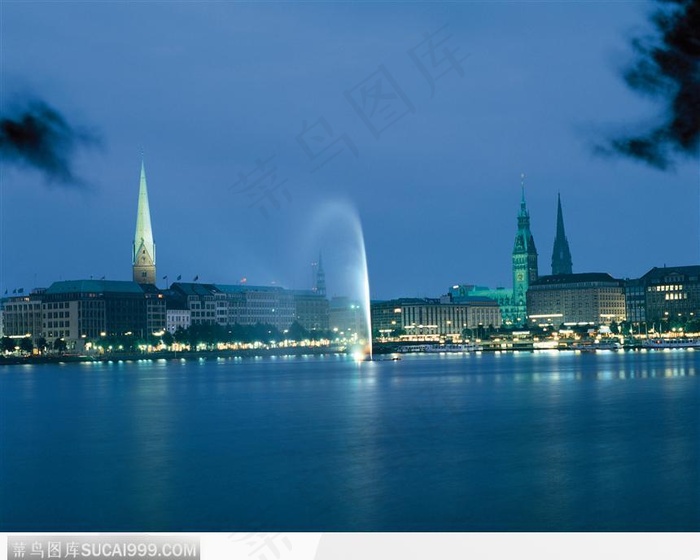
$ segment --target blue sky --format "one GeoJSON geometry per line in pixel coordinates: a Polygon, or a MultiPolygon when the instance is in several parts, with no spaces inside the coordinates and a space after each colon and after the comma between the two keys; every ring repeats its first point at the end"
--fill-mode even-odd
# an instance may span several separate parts
{"type": "Polygon", "coordinates": [[[322,249],[330,296],[348,293],[355,243],[351,215],[356,212],[364,226],[372,297],[437,296],[456,283],[511,286],[510,261],[523,172],[541,274],[549,274],[558,191],[561,195],[575,272],[604,271],[619,277],[637,277],[653,266],[696,264],[700,250],[698,162],[683,161],[673,173],[662,173],[635,162],[594,157],[589,146],[608,132],[654,117],[658,107],[626,89],[618,70],[629,59],[628,37],[645,29],[650,2],[440,3],[140,3],[2,2],[2,107],[30,95],[42,98],[73,121],[99,132],[104,147],[80,153],[75,169],[91,186],[84,190],[46,184],[38,172],[2,165],[0,290],[49,285],[53,280],[98,277],[130,279],[141,150],[145,153],[159,276],[225,283],[277,284],[297,288],[310,287],[310,263],[322,249]],[[444,61],[433,67],[424,49],[426,33],[461,60],[458,70],[444,61]],[[265,170],[274,164],[277,208],[255,182],[257,162],[270,159],[265,170]],[[431,85],[410,54],[436,78],[431,85]]]}

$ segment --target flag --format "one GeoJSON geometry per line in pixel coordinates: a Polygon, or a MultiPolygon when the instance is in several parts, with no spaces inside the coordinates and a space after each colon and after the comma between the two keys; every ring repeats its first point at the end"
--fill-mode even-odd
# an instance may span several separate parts
{"type": "Polygon", "coordinates": [[[177,276],[177,281],[180,281],[182,276],[180,275],[177,276]]]}
{"type": "Polygon", "coordinates": [[[19,290],[18,288],[18,293],[21,294],[23,294],[24,290],[25,289],[21,288],[19,290]]]}
{"type": "Polygon", "coordinates": [[[163,280],[167,280],[167,276],[168,275],[162,277],[163,280]]]}
{"type": "Polygon", "coordinates": [[[17,289],[14,289],[12,293],[15,294],[17,293],[17,289]]]}
{"type": "Polygon", "coordinates": [[[194,277],[193,282],[197,282],[199,278],[198,274],[197,276],[194,277]]]}

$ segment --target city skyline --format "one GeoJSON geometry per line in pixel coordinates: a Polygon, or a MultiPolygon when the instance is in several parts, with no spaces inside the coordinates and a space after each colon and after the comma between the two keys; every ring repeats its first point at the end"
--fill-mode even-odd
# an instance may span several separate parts
{"type": "Polygon", "coordinates": [[[391,25],[381,21],[389,10],[374,5],[373,20],[364,6],[235,6],[89,6],[83,13],[71,4],[54,6],[3,5],[3,108],[21,93],[36,94],[77,120],[99,130],[105,150],[81,153],[77,163],[90,188],[46,187],[38,172],[3,165],[0,290],[46,286],[53,280],[84,278],[128,279],[140,148],[144,146],[158,259],[158,284],[163,276],[233,283],[245,277],[251,284],[309,288],[309,265],[322,251],[329,296],[347,294],[345,279],[347,231],[326,231],[309,241],[308,226],[326,205],[342,199],[357,208],[365,230],[372,299],[438,295],[457,283],[511,287],[510,260],[522,171],[534,235],[540,250],[539,270],[547,272],[555,236],[557,193],[561,192],[575,272],[607,272],[619,278],[640,276],[654,266],[693,264],[699,259],[697,168],[690,162],[680,164],[675,174],[661,173],[637,163],[592,157],[583,128],[612,126],[648,111],[650,106],[626,90],[615,67],[630,56],[626,38],[633,29],[646,27],[647,5],[407,6],[391,25]],[[384,130],[362,120],[356,106],[364,79],[391,76],[405,97],[405,115],[384,130]],[[431,84],[420,72],[422,34],[441,31],[457,49],[463,76],[455,68],[431,84]],[[279,208],[251,206],[244,181],[271,153],[282,185],[277,192],[279,208]],[[319,161],[302,132],[306,125],[342,138],[337,157],[319,161]],[[175,35],[176,24],[187,17],[200,44],[175,35]],[[25,47],[29,25],[36,26],[39,37],[36,51],[25,47]],[[95,26],[75,32],[85,17],[94,18],[95,26]],[[565,26],[575,18],[582,25],[577,33],[565,26]],[[365,38],[348,23],[362,21],[365,38]],[[157,18],[164,29],[156,34],[151,23],[157,18]],[[257,48],[255,64],[243,54],[257,48]],[[259,35],[244,30],[252,20],[259,35]],[[560,53],[551,50],[552,41],[560,41],[560,53]]]}

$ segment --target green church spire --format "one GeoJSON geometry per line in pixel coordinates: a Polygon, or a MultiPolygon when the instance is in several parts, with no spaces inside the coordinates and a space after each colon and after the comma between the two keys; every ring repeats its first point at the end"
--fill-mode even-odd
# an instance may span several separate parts
{"type": "Polygon", "coordinates": [[[527,208],[524,191],[524,173],[521,177],[521,203],[517,221],[518,225],[512,256],[513,288],[513,304],[515,311],[514,323],[525,324],[527,315],[526,298],[529,285],[538,279],[538,256],[533,236],[530,230],[530,216],[527,208]]]}
{"type": "Polygon", "coordinates": [[[152,232],[148,194],[144,162],[142,159],[137,214],[136,227],[132,251],[133,277],[134,281],[143,284],[155,284],[156,280],[156,271],[155,266],[156,262],[155,245],[152,232]]]}

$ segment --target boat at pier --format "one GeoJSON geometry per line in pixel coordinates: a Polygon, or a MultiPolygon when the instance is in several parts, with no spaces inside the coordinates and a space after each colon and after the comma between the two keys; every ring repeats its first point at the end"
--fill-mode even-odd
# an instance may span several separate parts
{"type": "Polygon", "coordinates": [[[463,353],[480,351],[484,347],[473,343],[466,343],[464,344],[422,344],[402,346],[399,350],[402,353],[463,353]]]}
{"type": "Polygon", "coordinates": [[[425,352],[432,353],[454,353],[475,352],[483,349],[481,346],[473,343],[466,343],[462,344],[436,344],[426,345],[425,352]]]}
{"type": "Polygon", "coordinates": [[[683,349],[688,348],[700,348],[700,339],[689,339],[685,338],[667,339],[660,339],[650,339],[642,341],[642,347],[650,349],[670,349],[679,348],[683,349]]]}

